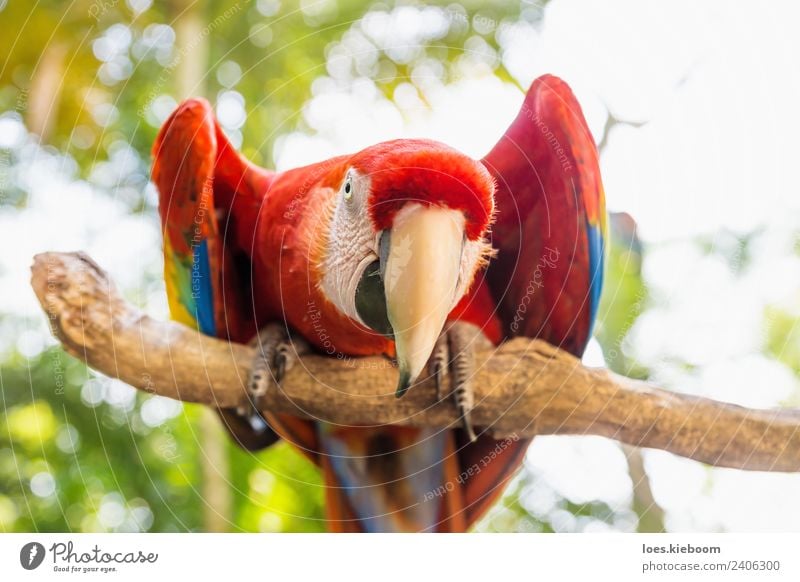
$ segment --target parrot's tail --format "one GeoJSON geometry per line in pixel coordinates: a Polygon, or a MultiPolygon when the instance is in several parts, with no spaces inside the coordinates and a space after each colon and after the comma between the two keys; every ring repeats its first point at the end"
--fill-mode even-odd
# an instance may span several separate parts
{"type": "Polygon", "coordinates": [[[332,531],[355,532],[464,532],[479,519],[499,496],[520,465],[530,440],[511,438],[499,440],[483,435],[474,444],[459,430],[425,429],[395,426],[369,428],[341,427],[319,424],[318,429],[320,455],[317,460],[320,464],[325,478],[328,528],[332,531]]]}
{"type": "Polygon", "coordinates": [[[457,480],[459,474],[453,431],[409,428],[399,426],[366,428],[320,425],[319,434],[322,449],[320,459],[325,479],[327,516],[330,531],[359,532],[401,532],[466,531],[467,525],[460,489],[457,480]]]}

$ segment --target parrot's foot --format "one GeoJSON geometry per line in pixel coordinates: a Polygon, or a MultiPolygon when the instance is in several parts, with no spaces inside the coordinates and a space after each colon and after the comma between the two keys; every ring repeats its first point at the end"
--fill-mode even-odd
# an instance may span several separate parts
{"type": "Polygon", "coordinates": [[[282,323],[270,323],[261,329],[249,344],[256,348],[256,355],[253,361],[248,379],[247,388],[250,399],[249,405],[237,409],[238,414],[247,419],[254,431],[262,431],[270,429],[261,412],[264,398],[271,384],[279,386],[287,371],[291,368],[301,355],[309,351],[309,346],[304,340],[297,338],[291,340],[286,328],[282,323]]]}
{"type": "Polygon", "coordinates": [[[453,398],[462,420],[463,427],[470,441],[474,442],[477,438],[471,420],[471,412],[474,406],[474,397],[472,385],[475,363],[475,347],[489,343],[478,327],[469,323],[455,321],[447,324],[438,339],[429,361],[429,372],[434,378],[438,397],[440,401],[449,396],[453,398]],[[445,377],[451,375],[451,390],[446,392],[445,377]]]}

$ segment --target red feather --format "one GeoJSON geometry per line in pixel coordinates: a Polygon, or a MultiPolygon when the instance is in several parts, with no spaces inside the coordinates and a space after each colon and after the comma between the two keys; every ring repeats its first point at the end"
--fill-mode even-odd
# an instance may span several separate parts
{"type": "Polygon", "coordinates": [[[492,217],[494,205],[492,177],[482,164],[443,144],[430,140],[394,140],[368,148],[350,158],[350,165],[371,177],[371,193],[369,203],[374,224],[377,230],[390,228],[395,214],[405,204],[410,201],[440,206],[463,211],[466,221],[466,236],[475,241],[484,235],[492,217]]]}

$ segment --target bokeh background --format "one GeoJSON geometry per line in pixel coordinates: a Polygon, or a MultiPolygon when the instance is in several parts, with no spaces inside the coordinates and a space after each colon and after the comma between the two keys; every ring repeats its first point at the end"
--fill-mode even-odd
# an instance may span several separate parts
{"type": "MultiPolygon", "coordinates": [[[[86,250],[112,274],[127,297],[156,317],[167,318],[155,190],[148,182],[149,150],[158,128],[182,97],[202,94],[211,100],[229,138],[257,163],[283,170],[392,138],[418,136],[440,139],[478,158],[492,146],[517,112],[528,84],[539,74],[554,72],[573,85],[598,144],[614,234],[601,320],[585,360],[680,391],[758,407],[800,405],[800,198],[797,179],[800,88],[798,4],[792,1],[763,3],[622,0],[602,3],[576,0],[440,3],[325,0],[71,0],[0,0],[0,531],[322,531],[322,489],[316,469],[285,445],[254,456],[229,445],[208,410],[141,393],[88,369],[56,347],[28,284],[31,257],[42,250],[86,250]]],[[[503,499],[477,527],[478,531],[800,531],[800,476],[715,469],[659,451],[642,451],[590,437],[538,437],[503,499]]]]}

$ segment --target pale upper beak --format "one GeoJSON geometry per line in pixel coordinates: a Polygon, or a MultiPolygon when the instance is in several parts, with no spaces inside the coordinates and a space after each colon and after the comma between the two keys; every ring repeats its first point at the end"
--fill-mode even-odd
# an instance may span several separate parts
{"type": "Polygon", "coordinates": [[[404,206],[395,216],[391,230],[383,236],[381,247],[381,260],[388,318],[393,330],[400,375],[396,395],[402,396],[423,370],[431,354],[448,315],[455,303],[464,241],[464,216],[460,211],[411,203],[404,206]]]}

